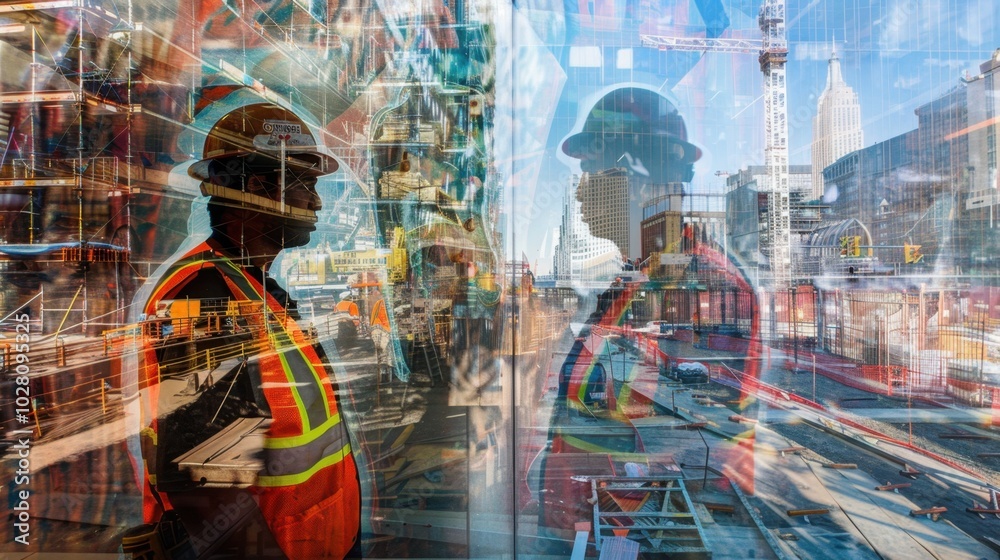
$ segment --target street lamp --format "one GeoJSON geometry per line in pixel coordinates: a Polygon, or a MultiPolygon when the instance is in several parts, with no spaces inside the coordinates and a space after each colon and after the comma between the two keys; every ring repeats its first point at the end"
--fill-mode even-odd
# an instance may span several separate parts
{"type": "Polygon", "coordinates": [[[815,404],[816,400],[816,361],[815,350],[812,354],[812,400],[815,404]]]}
{"type": "Polygon", "coordinates": [[[707,477],[709,466],[710,452],[710,448],[708,444],[703,435],[701,426],[696,430],[702,440],[706,450],[706,454],[704,467],[703,484],[703,491],[707,486],[707,477]]]}
{"type": "Polygon", "coordinates": [[[985,326],[988,308],[988,304],[978,303],[973,306],[980,310],[980,355],[979,362],[977,399],[979,407],[983,407],[985,402],[984,389],[984,372],[983,372],[985,356],[985,326]]]}
{"type": "Polygon", "coordinates": [[[671,395],[671,408],[674,415],[676,417],[678,413],[678,409],[676,405],[675,398],[676,392],[686,390],[686,387],[670,387],[671,395]]]}

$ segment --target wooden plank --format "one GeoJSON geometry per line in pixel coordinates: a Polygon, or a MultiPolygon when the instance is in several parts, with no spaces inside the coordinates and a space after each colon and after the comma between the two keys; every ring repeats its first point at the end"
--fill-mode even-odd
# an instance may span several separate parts
{"type": "Polygon", "coordinates": [[[415,424],[410,424],[405,427],[395,440],[391,444],[390,448],[395,448],[401,446],[405,443],[412,433],[415,428],[415,424]]]}
{"type": "Polygon", "coordinates": [[[883,491],[893,491],[902,488],[907,488],[911,486],[911,483],[907,483],[889,484],[887,483],[886,485],[876,486],[874,490],[883,491]]]}
{"type": "Polygon", "coordinates": [[[940,517],[943,513],[947,512],[947,507],[935,507],[911,510],[909,514],[912,517],[923,515],[926,515],[934,521],[938,521],[940,517]]]}
{"type": "Polygon", "coordinates": [[[966,512],[981,514],[1000,514],[1000,509],[987,508],[975,507],[966,508],[966,512]]]}
{"type": "Polygon", "coordinates": [[[785,510],[788,516],[822,515],[829,514],[830,510],[827,508],[813,508],[809,509],[791,509],[785,510]]]}
{"type": "Polygon", "coordinates": [[[571,555],[571,560],[584,560],[586,554],[588,541],[591,525],[589,522],[577,522],[575,525],[575,531],[576,531],[574,543],[571,555]]]}
{"type": "Polygon", "coordinates": [[[910,515],[915,516],[928,514],[935,513],[943,513],[947,512],[947,508],[942,506],[937,506],[939,507],[934,507],[921,509],[917,509],[911,510],[910,515]]]}
{"type": "Polygon", "coordinates": [[[900,475],[910,478],[915,480],[918,476],[922,474],[921,472],[916,470],[909,466],[904,464],[904,469],[899,471],[900,475]]]}

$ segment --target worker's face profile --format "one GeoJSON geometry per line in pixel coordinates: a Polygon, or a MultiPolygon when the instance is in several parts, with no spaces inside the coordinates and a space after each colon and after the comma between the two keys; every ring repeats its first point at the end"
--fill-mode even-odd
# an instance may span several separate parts
{"type": "Polygon", "coordinates": [[[581,203],[581,214],[583,222],[590,224],[593,218],[595,218],[592,207],[595,198],[587,195],[590,188],[590,181],[581,181],[577,188],[576,195],[576,200],[581,203]]]}
{"type": "Polygon", "coordinates": [[[221,208],[231,208],[230,212],[239,212],[231,219],[240,220],[253,220],[261,225],[260,235],[266,238],[269,245],[284,248],[304,246],[311,241],[311,233],[315,230],[316,214],[323,206],[315,188],[318,178],[311,168],[301,159],[286,165],[284,171],[284,185],[282,190],[282,171],[280,161],[257,154],[247,154],[213,160],[208,165],[206,182],[262,197],[275,202],[284,202],[286,208],[269,210],[230,203],[222,203],[221,208]],[[296,209],[290,213],[288,209],[296,209]]]}
{"type": "MultiPolygon", "coordinates": [[[[212,161],[208,168],[210,183],[231,188],[238,188],[248,193],[262,196],[274,201],[282,201],[282,182],[280,162],[251,154],[212,161]]],[[[284,203],[299,209],[310,211],[314,214],[321,209],[322,203],[315,189],[318,178],[312,173],[297,166],[287,166],[284,175],[284,203]]]]}
{"type": "MultiPolygon", "coordinates": [[[[287,171],[285,179],[285,187],[284,200],[286,204],[300,209],[312,211],[313,215],[321,209],[322,205],[321,200],[315,188],[317,182],[317,178],[313,176],[297,176],[293,173],[287,171]]],[[[278,185],[274,185],[269,192],[280,192],[278,185]]],[[[270,180],[279,180],[276,176],[270,180]]]]}
{"type": "MultiPolygon", "coordinates": [[[[629,176],[629,204],[638,206],[644,202],[649,190],[655,186],[691,181],[693,163],[697,158],[697,149],[689,144],[678,142],[656,135],[644,133],[624,134],[611,133],[600,135],[595,143],[601,150],[591,150],[580,154],[581,170],[591,175],[609,169],[624,168],[629,176]]],[[[576,193],[576,198],[581,204],[581,219],[593,228],[596,224],[595,220],[601,219],[604,206],[595,194],[588,194],[588,190],[595,188],[590,181],[581,181],[576,193]]]]}

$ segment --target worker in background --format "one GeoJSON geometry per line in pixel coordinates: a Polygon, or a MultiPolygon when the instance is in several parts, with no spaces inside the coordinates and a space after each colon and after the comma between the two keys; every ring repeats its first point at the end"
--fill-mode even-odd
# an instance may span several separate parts
{"type": "Polygon", "coordinates": [[[341,300],[336,305],[334,309],[335,313],[340,315],[337,320],[337,338],[339,342],[350,342],[355,340],[361,328],[360,319],[360,310],[354,296],[349,291],[341,294],[341,300]]]}
{"type": "Polygon", "coordinates": [[[336,159],[320,150],[306,123],[290,111],[269,103],[256,103],[233,110],[220,119],[207,134],[203,159],[191,165],[187,173],[200,181],[202,194],[208,196],[211,236],[173,261],[158,279],[142,305],[151,317],[161,300],[214,300],[242,306],[236,320],[245,328],[229,333],[232,347],[244,349],[243,363],[192,403],[177,403],[177,395],[160,385],[172,375],[198,375],[198,356],[188,358],[194,372],[175,372],[166,347],[146,347],[140,358],[137,384],[140,391],[142,453],[135,463],[143,489],[143,525],[129,530],[123,539],[123,550],[139,558],[186,558],[215,550],[245,519],[261,519],[283,556],[294,559],[341,558],[359,553],[360,486],[348,431],[339,410],[338,388],[321,347],[298,326],[295,304],[267,272],[279,251],[308,243],[321,202],[314,188],[318,178],[337,169],[336,159]],[[172,461],[242,418],[261,418],[266,429],[261,448],[253,452],[262,458],[264,467],[242,479],[237,467],[227,472],[233,481],[194,481],[172,461]],[[227,527],[218,527],[217,513],[233,512],[227,527]]]}
{"type": "MultiPolygon", "coordinates": [[[[556,498],[540,500],[541,533],[555,537],[572,538],[575,522],[589,519],[593,514],[592,505],[584,499],[565,499],[580,488],[560,470],[576,453],[628,454],[642,452],[642,443],[626,412],[633,401],[642,404],[643,396],[630,392],[628,371],[607,375],[605,370],[612,352],[609,339],[627,330],[633,297],[645,287],[642,278],[622,274],[598,297],[595,308],[574,340],[560,371],[558,399],[553,409],[548,452],[542,465],[543,491],[556,498]],[[622,437],[611,445],[608,438],[591,438],[591,434],[581,434],[561,431],[569,416],[593,416],[598,403],[605,403],[610,410],[603,416],[633,430],[633,437],[622,437]],[[623,381],[614,384],[615,375],[623,381]]],[[[629,194],[633,205],[641,204],[650,186],[688,183],[692,179],[694,162],[701,156],[701,150],[688,141],[684,119],[670,100],[656,91],[637,87],[621,87],[608,92],[597,101],[576,133],[568,137],[561,146],[565,154],[580,160],[581,169],[589,174],[624,166],[629,176],[629,194]]],[[[597,187],[582,179],[576,196],[582,203],[582,218],[594,231],[602,216],[592,203],[592,195],[584,190],[597,187]]],[[[752,453],[736,450],[729,462],[752,479],[752,453]]],[[[725,264],[726,257],[706,245],[698,256],[719,265],[720,274],[732,274],[725,264]]],[[[639,229],[639,220],[629,223],[629,229],[639,229]]],[[[630,257],[622,252],[624,270],[630,257]]],[[[641,268],[641,262],[631,261],[631,268],[641,268]]],[[[741,278],[732,277],[732,281],[742,286],[741,278]]]]}

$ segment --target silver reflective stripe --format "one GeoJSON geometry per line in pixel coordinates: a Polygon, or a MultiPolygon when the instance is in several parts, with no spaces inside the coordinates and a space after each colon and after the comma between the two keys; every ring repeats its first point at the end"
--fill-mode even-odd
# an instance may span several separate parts
{"type": "Polygon", "coordinates": [[[318,463],[325,457],[341,451],[350,442],[343,422],[338,422],[311,441],[300,446],[285,448],[265,448],[265,471],[261,474],[271,476],[278,476],[303,473],[318,463]]]}

